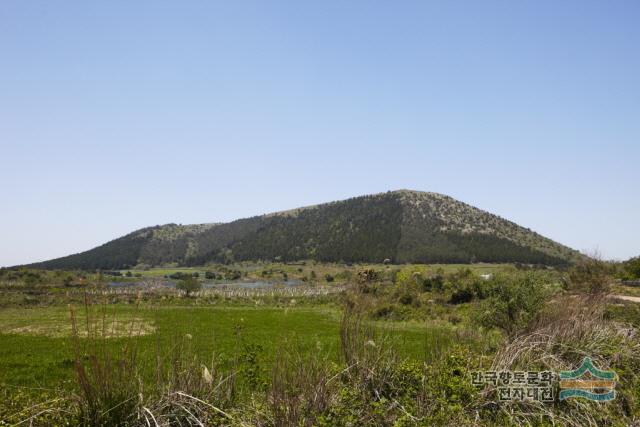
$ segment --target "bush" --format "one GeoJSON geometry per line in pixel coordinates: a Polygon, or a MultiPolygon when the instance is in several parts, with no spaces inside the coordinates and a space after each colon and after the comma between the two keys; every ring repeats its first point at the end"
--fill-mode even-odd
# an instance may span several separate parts
{"type": "Polygon", "coordinates": [[[463,287],[463,288],[455,290],[452,294],[450,298],[449,303],[454,304],[458,304],[467,303],[473,300],[474,294],[472,290],[468,287],[463,287]]]}
{"type": "Polygon", "coordinates": [[[424,425],[469,425],[476,424],[469,418],[471,411],[466,410],[476,404],[479,394],[469,380],[473,367],[470,362],[474,359],[468,349],[461,347],[455,347],[439,361],[425,368],[425,383],[421,390],[418,401],[423,403],[418,408],[425,421],[424,425]]]}
{"type": "Polygon", "coordinates": [[[409,293],[404,293],[406,294],[401,295],[398,301],[402,304],[405,305],[411,305],[414,301],[414,297],[413,295],[409,293]]]}
{"type": "Polygon", "coordinates": [[[443,289],[444,281],[444,277],[439,274],[434,274],[436,275],[431,275],[426,278],[424,278],[422,282],[422,286],[425,291],[433,291],[431,290],[439,291],[443,289]]]}
{"type": "Polygon", "coordinates": [[[379,274],[376,270],[372,269],[365,269],[367,270],[362,270],[357,272],[357,279],[358,283],[369,283],[378,280],[380,275],[379,274]]]}
{"type": "Polygon", "coordinates": [[[176,288],[185,292],[188,297],[191,293],[199,290],[202,288],[202,284],[194,277],[187,277],[176,284],[176,288]]]}
{"type": "Polygon", "coordinates": [[[640,279],[640,256],[638,257],[632,258],[627,261],[623,264],[623,271],[622,280],[636,280],[640,279]]]}
{"type": "Polygon", "coordinates": [[[63,280],[63,285],[67,287],[72,286],[74,281],[74,277],[70,275],[67,275],[63,280]]]}
{"type": "Polygon", "coordinates": [[[241,278],[242,276],[241,272],[238,270],[231,270],[233,271],[228,271],[225,275],[225,280],[236,280],[241,278]]]}
{"type": "Polygon", "coordinates": [[[595,258],[591,258],[580,262],[570,269],[568,279],[566,286],[568,290],[593,294],[601,294],[608,293],[612,279],[613,268],[610,264],[595,258]]]}
{"type": "Polygon", "coordinates": [[[489,327],[495,327],[504,330],[508,335],[512,335],[523,328],[538,314],[550,292],[542,277],[534,273],[516,273],[508,275],[498,276],[487,283],[487,290],[488,298],[481,304],[477,319],[482,326],[489,327]]]}

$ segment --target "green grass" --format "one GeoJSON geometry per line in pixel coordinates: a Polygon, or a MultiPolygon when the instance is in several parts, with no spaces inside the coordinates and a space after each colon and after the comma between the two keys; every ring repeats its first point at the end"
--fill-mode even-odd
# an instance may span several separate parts
{"type": "MultiPolygon", "coordinates": [[[[327,352],[334,359],[338,359],[339,330],[340,314],[338,310],[318,307],[306,308],[273,308],[193,307],[142,306],[137,312],[132,305],[113,305],[107,307],[107,330],[114,316],[118,319],[131,319],[135,315],[154,327],[150,333],[132,338],[140,352],[142,363],[151,366],[156,357],[158,348],[166,350],[180,340],[189,339],[196,353],[204,360],[210,360],[214,353],[223,360],[231,361],[243,343],[258,344],[262,349],[259,356],[264,366],[269,366],[276,352],[277,346],[286,345],[283,340],[327,352]]],[[[55,307],[3,310],[0,314],[0,374],[0,383],[17,386],[36,387],[51,387],[68,382],[73,378],[73,345],[69,337],[70,326],[67,307],[55,307]]],[[[392,339],[402,355],[409,358],[420,359],[425,355],[425,339],[435,336],[440,344],[449,331],[438,326],[435,334],[426,335],[424,324],[400,323],[393,327],[382,327],[383,333],[392,339]]],[[[109,346],[115,349],[123,346],[127,338],[108,338],[109,346]]],[[[84,311],[79,307],[77,316],[80,331],[86,330],[84,311]]],[[[129,329],[121,328],[119,335],[127,335],[129,329]]],[[[99,307],[94,307],[91,317],[95,317],[99,307]]],[[[451,340],[445,340],[446,346],[451,340]]]]}

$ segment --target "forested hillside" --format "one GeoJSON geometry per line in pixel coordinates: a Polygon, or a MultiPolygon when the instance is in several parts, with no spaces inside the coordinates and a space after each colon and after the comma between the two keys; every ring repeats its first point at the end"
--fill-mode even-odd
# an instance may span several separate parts
{"type": "Polygon", "coordinates": [[[307,259],[329,262],[380,262],[386,259],[399,263],[416,262],[515,262],[545,264],[567,264],[581,256],[577,252],[516,224],[441,194],[400,190],[244,219],[222,224],[177,225],[171,224],[142,229],[86,252],[32,265],[41,268],[117,269],[143,264],[152,266],[173,263],[181,265],[198,265],[210,262],[227,262],[247,260],[276,260],[289,261],[307,259]]]}

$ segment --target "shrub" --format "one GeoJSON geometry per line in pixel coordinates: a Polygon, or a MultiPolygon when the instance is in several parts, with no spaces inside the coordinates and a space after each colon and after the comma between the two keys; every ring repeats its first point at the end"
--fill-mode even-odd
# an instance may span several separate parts
{"type": "Polygon", "coordinates": [[[357,275],[357,279],[358,283],[369,283],[375,281],[379,279],[379,274],[376,270],[372,269],[368,269],[364,270],[358,271],[357,275]]]}
{"type": "Polygon", "coordinates": [[[448,351],[448,354],[434,364],[425,367],[424,378],[424,383],[419,393],[418,402],[418,411],[423,417],[424,425],[472,425],[470,415],[472,411],[468,410],[476,405],[479,395],[469,379],[474,366],[471,361],[474,359],[468,349],[461,347],[456,347],[448,351]]]}
{"type": "Polygon", "coordinates": [[[434,274],[436,275],[431,275],[423,279],[422,286],[425,291],[433,291],[431,290],[440,291],[443,289],[444,281],[444,277],[439,274],[434,274]]]}
{"type": "Polygon", "coordinates": [[[72,286],[74,279],[75,278],[71,275],[67,275],[63,280],[63,285],[66,287],[72,286]]]}
{"type": "Polygon", "coordinates": [[[190,296],[191,293],[199,290],[202,288],[202,284],[194,277],[187,277],[177,283],[176,288],[185,292],[186,296],[190,296]]]}
{"type": "Polygon", "coordinates": [[[372,313],[373,318],[378,319],[387,319],[392,318],[395,312],[396,311],[394,306],[392,305],[384,305],[374,310],[373,315],[372,313]]]}
{"type": "Polygon", "coordinates": [[[414,301],[414,297],[413,295],[409,293],[404,293],[406,294],[401,295],[399,299],[398,300],[401,304],[406,305],[411,305],[414,301]]]}
{"type": "Polygon", "coordinates": [[[635,280],[640,279],[640,256],[638,257],[632,258],[627,261],[623,264],[623,274],[622,278],[625,280],[635,280]]]}
{"type": "Polygon", "coordinates": [[[489,327],[495,327],[504,330],[508,335],[512,335],[523,328],[538,314],[550,292],[540,276],[534,273],[527,272],[496,276],[493,280],[487,283],[487,290],[488,298],[481,304],[477,319],[482,326],[489,327]]]}
{"type": "Polygon", "coordinates": [[[603,294],[608,292],[612,279],[611,275],[613,271],[612,266],[607,263],[596,258],[589,258],[578,263],[570,269],[566,285],[567,289],[573,291],[584,292],[592,294],[603,294]]]}
{"type": "Polygon", "coordinates": [[[231,270],[233,271],[228,271],[224,276],[226,280],[236,280],[241,278],[242,277],[242,273],[238,270],[231,270]]]}
{"type": "Polygon", "coordinates": [[[470,288],[465,286],[465,287],[455,290],[452,294],[448,303],[455,304],[467,303],[473,300],[474,296],[473,292],[470,288]]]}

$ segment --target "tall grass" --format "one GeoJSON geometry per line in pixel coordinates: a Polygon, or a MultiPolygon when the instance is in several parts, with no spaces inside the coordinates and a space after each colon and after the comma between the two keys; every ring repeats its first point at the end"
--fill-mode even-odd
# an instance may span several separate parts
{"type": "Polygon", "coordinates": [[[139,333],[134,316],[129,327],[128,338],[121,352],[115,353],[108,347],[106,341],[109,335],[109,321],[106,314],[106,305],[103,305],[99,317],[92,316],[89,298],[86,294],[84,307],[86,340],[81,338],[76,310],[73,306],[69,306],[74,354],[74,363],[78,388],[77,400],[78,416],[80,425],[95,426],[128,425],[134,421],[142,394],[142,385],[139,381],[136,341],[131,339],[139,333]]]}
{"type": "Polygon", "coordinates": [[[586,355],[592,358],[598,367],[605,370],[613,369],[623,373],[617,388],[619,397],[607,405],[575,398],[557,405],[546,405],[535,402],[505,403],[500,406],[502,412],[513,424],[533,424],[543,419],[553,423],[570,426],[589,426],[608,425],[610,419],[621,417],[629,420],[638,410],[637,398],[640,384],[637,372],[640,365],[640,338],[632,325],[617,322],[606,318],[605,311],[607,301],[606,294],[589,294],[561,296],[550,302],[538,318],[500,349],[494,358],[492,370],[529,370],[533,369],[559,371],[575,369],[586,355]]]}
{"type": "Polygon", "coordinates": [[[315,425],[317,416],[325,411],[329,406],[335,392],[336,381],[332,381],[331,366],[319,343],[314,348],[306,349],[295,343],[284,342],[279,348],[272,370],[270,383],[267,394],[268,403],[271,410],[272,424],[277,427],[296,426],[308,426],[315,425]]]}
{"type": "MultiPolygon", "coordinates": [[[[232,416],[220,408],[234,399],[236,371],[222,372],[214,354],[209,364],[202,363],[196,356],[191,344],[191,336],[184,336],[177,339],[165,350],[158,345],[154,369],[154,382],[145,381],[138,353],[137,340],[142,331],[138,317],[134,315],[128,326],[128,333],[121,346],[115,350],[106,342],[113,334],[109,327],[116,322],[107,317],[106,303],[100,308],[95,316],[88,295],[84,307],[84,333],[80,332],[76,309],[70,305],[70,314],[77,388],[78,392],[75,397],[77,424],[87,426],[133,426],[208,425],[221,420],[231,420],[232,416]]],[[[139,309],[140,297],[137,298],[135,312],[139,309]]]]}
{"type": "MultiPolygon", "coordinates": [[[[145,377],[136,344],[140,329],[134,316],[122,345],[115,350],[106,344],[110,336],[109,326],[113,321],[102,306],[96,313],[87,297],[84,308],[84,322],[80,322],[75,308],[70,307],[77,391],[75,398],[77,424],[88,426],[110,426],[235,425],[304,426],[315,425],[340,402],[345,387],[357,396],[358,401],[367,403],[356,413],[371,420],[379,420],[371,412],[367,402],[383,402],[402,393],[398,368],[402,362],[390,339],[378,330],[367,320],[361,307],[349,306],[344,310],[340,326],[340,352],[343,363],[335,364],[318,343],[316,348],[309,348],[295,342],[285,341],[279,346],[264,389],[256,377],[260,370],[244,365],[256,362],[254,357],[246,357],[247,346],[238,345],[232,366],[223,367],[214,353],[209,363],[204,363],[194,354],[191,336],[181,336],[165,349],[158,342],[153,381],[145,377]]],[[[395,404],[396,412],[401,405],[395,404]]]]}

